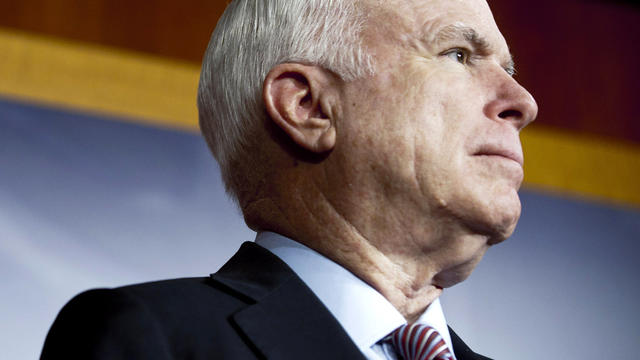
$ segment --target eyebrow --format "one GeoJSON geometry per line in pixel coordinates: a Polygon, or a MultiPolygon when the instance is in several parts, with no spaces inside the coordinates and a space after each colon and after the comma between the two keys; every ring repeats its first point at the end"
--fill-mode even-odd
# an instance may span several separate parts
{"type": "MultiPolygon", "coordinates": [[[[482,36],[473,28],[458,24],[452,24],[444,27],[437,32],[433,39],[434,44],[439,44],[444,42],[458,39],[462,39],[469,43],[474,51],[484,54],[489,53],[491,48],[490,42],[482,36]]],[[[503,65],[504,70],[512,76],[516,74],[514,58],[510,53],[509,58],[503,65]]]]}
{"type": "Polygon", "coordinates": [[[437,32],[434,38],[434,43],[438,44],[444,42],[459,39],[463,39],[471,44],[477,51],[486,52],[490,49],[489,43],[486,39],[479,35],[475,29],[461,25],[455,24],[453,25],[449,25],[444,27],[437,32]]]}

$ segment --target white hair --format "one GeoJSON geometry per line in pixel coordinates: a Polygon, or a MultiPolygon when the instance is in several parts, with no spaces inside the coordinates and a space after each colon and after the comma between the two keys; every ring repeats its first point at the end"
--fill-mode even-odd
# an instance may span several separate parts
{"type": "Polygon", "coordinates": [[[372,62],[362,43],[360,34],[366,17],[363,9],[356,4],[361,0],[235,0],[230,3],[216,26],[204,56],[198,91],[198,103],[200,127],[213,154],[217,160],[228,192],[235,198],[237,194],[230,181],[232,160],[242,161],[245,150],[250,142],[251,131],[262,125],[266,115],[262,98],[262,88],[265,77],[274,66],[286,62],[295,62],[320,66],[333,72],[346,81],[357,79],[372,72],[372,62]]]}

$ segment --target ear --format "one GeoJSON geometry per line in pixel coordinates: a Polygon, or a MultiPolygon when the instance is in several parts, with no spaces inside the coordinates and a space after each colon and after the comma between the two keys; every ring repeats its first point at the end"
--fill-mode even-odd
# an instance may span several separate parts
{"type": "Polygon", "coordinates": [[[333,149],[336,141],[336,134],[335,125],[329,115],[331,113],[327,99],[331,84],[330,75],[323,69],[313,66],[292,63],[278,64],[271,70],[264,81],[263,92],[263,99],[267,112],[270,116],[272,121],[279,127],[296,143],[305,149],[315,153],[323,153],[333,149]]]}

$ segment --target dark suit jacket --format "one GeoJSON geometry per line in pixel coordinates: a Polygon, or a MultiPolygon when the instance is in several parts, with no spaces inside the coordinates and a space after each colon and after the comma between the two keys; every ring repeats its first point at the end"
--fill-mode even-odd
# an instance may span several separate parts
{"type": "MultiPolygon", "coordinates": [[[[41,359],[243,359],[365,359],[336,320],[312,292],[291,269],[272,253],[253,243],[245,243],[235,255],[216,273],[207,278],[177,279],[110,289],[91,290],[75,297],[62,309],[50,330],[43,348],[41,359]]],[[[475,360],[488,359],[474,353],[452,332],[454,350],[459,360],[475,360]]]]}

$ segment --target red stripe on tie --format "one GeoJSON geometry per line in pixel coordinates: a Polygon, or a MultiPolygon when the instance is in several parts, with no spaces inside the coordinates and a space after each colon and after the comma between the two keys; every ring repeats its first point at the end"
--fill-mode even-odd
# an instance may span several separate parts
{"type": "Polygon", "coordinates": [[[442,336],[433,328],[427,325],[421,324],[414,324],[410,325],[403,325],[391,334],[391,341],[399,357],[405,360],[451,360],[453,357],[442,336]],[[419,347],[422,342],[429,333],[430,333],[423,347],[419,347]]]}

